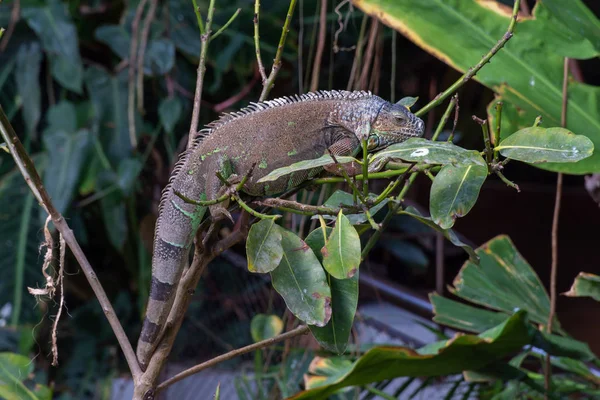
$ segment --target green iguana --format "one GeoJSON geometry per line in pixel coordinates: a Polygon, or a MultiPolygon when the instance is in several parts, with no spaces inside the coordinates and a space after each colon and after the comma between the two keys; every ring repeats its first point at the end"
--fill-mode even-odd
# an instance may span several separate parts
{"type": "MultiPolygon", "coordinates": [[[[369,153],[423,134],[423,121],[411,113],[405,106],[388,102],[365,91],[321,91],[255,103],[237,112],[225,114],[199,132],[191,148],[184,152],[177,163],[161,198],[155,233],[150,294],[145,318],[137,349],[137,357],[144,369],[157,344],[161,330],[174,301],[175,289],[187,262],[194,237],[207,208],[185,202],[177,193],[194,200],[213,200],[224,194],[226,187],[215,173],[219,172],[230,183],[238,182],[257,165],[241,191],[252,196],[266,196],[278,194],[296,186],[322,172],[323,168],[295,172],[271,182],[259,183],[260,179],[274,170],[300,161],[318,158],[329,152],[337,156],[356,155],[361,149],[361,140],[367,139],[369,153]]],[[[231,218],[224,203],[208,206],[212,219],[231,218]]],[[[335,168],[324,167],[330,172],[335,173],[335,168]]]]}

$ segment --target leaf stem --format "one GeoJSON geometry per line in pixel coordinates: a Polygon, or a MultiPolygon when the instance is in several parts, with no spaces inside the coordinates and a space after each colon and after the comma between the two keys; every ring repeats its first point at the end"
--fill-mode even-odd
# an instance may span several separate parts
{"type": "Polygon", "coordinates": [[[453,96],[450,101],[447,108],[442,117],[432,137],[431,141],[436,141],[438,138],[443,128],[447,122],[452,111],[456,105],[458,100],[458,96],[453,96]]]}
{"type": "Polygon", "coordinates": [[[209,38],[209,43],[214,39],[220,35],[237,17],[240,13],[242,8],[238,8],[228,21],[209,38]]]}

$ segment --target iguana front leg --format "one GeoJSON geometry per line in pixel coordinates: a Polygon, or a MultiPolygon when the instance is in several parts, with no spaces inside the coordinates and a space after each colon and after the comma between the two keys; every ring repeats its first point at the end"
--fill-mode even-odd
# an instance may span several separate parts
{"type": "MultiPolygon", "coordinates": [[[[327,153],[336,156],[356,156],[362,148],[361,143],[355,135],[344,137],[334,143],[327,149],[327,153]]],[[[325,170],[330,173],[341,177],[343,174],[340,170],[340,168],[344,170],[348,176],[352,177],[363,173],[361,165],[354,162],[341,164],[331,164],[324,167],[325,170]]],[[[384,162],[379,162],[369,165],[369,172],[376,172],[380,170],[384,167],[388,160],[384,162]]]]}

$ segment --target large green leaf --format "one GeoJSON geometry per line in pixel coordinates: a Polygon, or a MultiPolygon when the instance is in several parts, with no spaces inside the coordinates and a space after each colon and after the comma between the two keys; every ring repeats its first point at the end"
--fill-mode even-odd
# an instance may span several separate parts
{"type": "Polygon", "coordinates": [[[44,184],[53,200],[54,205],[60,213],[64,213],[77,189],[77,185],[82,171],[87,164],[89,150],[93,142],[92,134],[86,129],[76,130],[76,113],[74,105],[66,100],[50,108],[47,115],[48,126],[44,131],[43,138],[44,144],[49,156],[49,164],[44,176],[44,184]]]}
{"type": "MultiPolygon", "coordinates": [[[[499,7],[496,2],[485,2],[473,0],[355,0],[355,4],[364,11],[398,30],[428,52],[460,71],[466,71],[473,66],[503,37],[510,22],[510,10],[506,7],[499,7]]],[[[562,91],[563,56],[555,53],[556,43],[563,41],[564,47],[572,45],[564,35],[558,35],[552,27],[555,23],[538,17],[537,9],[533,18],[521,20],[517,25],[514,37],[477,74],[475,79],[497,92],[506,100],[526,111],[542,115],[546,126],[560,126],[562,91]]],[[[576,82],[570,82],[568,108],[567,127],[570,131],[589,137],[597,148],[600,144],[600,88],[576,82]]],[[[581,174],[600,171],[600,153],[579,162],[570,164],[544,164],[539,167],[556,171],[581,174]]],[[[557,12],[563,15],[563,8],[557,5],[557,12]]],[[[578,24],[567,24],[572,29],[578,24]]]]}
{"type": "MultiPolygon", "coordinates": [[[[595,51],[595,55],[600,54],[600,21],[582,0],[571,0],[567,1],[561,0],[543,0],[542,3],[554,17],[554,21],[564,26],[568,30],[571,35],[578,35],[588,40],[595,51]]],[[[570,37],[574,47],[581,42],[578,37],[570,37]]],[[[561,53],[560,54],[568,57],[577,58],[586,58],[581,55],[580,56],[561,53]]]]}
{"type": "Polygon", "coordinates": [[[323,256],[323,266],[328,273],[337,279],[347,279],[353,277],[358,270],[361,260],[361,244],[359,236],[356,230],[340,210],[331,234],[326,242],[324,247],[320,248],[323,256]]]}
{"type": "Polygon", "coordinates": [[[430,193],[430,211],[433,221],[443,229],[448,229],[453,226],[456,218],[464,216],[469,212],[474,205],[478,197],[481,188],[487,177],[488,171],[487,166],[471,164],[455,166],[451,165],[445,165],[438,173],[433,182],[430,193]]]}
{"type": "Polygon", "coordinates": [[[496,148],[502,155],[508,158],[530,163],[559,162],[577,162],[592,155],[594,148],[593,143],[586,137],[582,135],[576,135],[566,129],[557,127],[553,128],[531,127],[517,131],[502,141],[496,148]]]}
{"type": "Polygon", "coordinates": [[[161,100],[158,111],[160,121],[162,125],[164,130],[168,133],[173,133],[175,127],[181,116],[182,110],[182,105],[181,100],[177,97],[169,97],[161,100]]]}
{"type": "Polygon", "coordinates": [[[584,272],[580,272],[576,278],[573,284],[568,292],[564,293],[564,295],[572,297],[590,297],[596,300],[596,301],[600,301],[600,276],[584,272]]]}
{"type": "Polygon", "coordinates": [[[38,124],[41,116],[41,96],[40,83],[39,79],[42,56],[40,45],[36,42],[25,44],[19,47],[16,58],[16,66],[15,77],[17,85],[17,89],[23,105],[23,118],[28,135],[32,137],[37,137],[36,130],[38,124]]]}
{"type": "Polygon", "coordinates": [[[246,243],[246,250],[248,262],[248,270],[252,272],[264,273],[273,271],[280,263],[283,257],[282,236],[284,229],[277,225],[273,219],[265,219],[252,225],[250,229],[246,243]]]}
{"type": "MultiPolygon", "coordinates": [[[[115,165],[130,154],[131,146],[129,136],[127,114],[127,71],[123,71],[115,77],[96,66],[86,69],[85,76],[85,82],[92,101],[94,113],[94,129],[98,131],[98,136],[102,141],[103,146],[107,149],[107,156],[115,165]]],[[[136,113],[136,127],[141,125],[136,113]]]]}
{"type": "MultiPolygon", "coordinates": [[[[322,205],[335,208],[345,205],[350,206],[355,205],[355,200],[352,194],[342,190],[336,190],[322,205]]],[[[367,221],[367,217],[364,212],[353,214],[345,214],[345,215],[352,225],[358,225],[367,221]]],[[[383,208],[387,204],[388,200],[386,199],[375,206],[369,209],[370,214],[373,216],[383,208]]],[[[335,220],[337,216],[323,215],[323,219],[335,220]]],[[[369,193],[368,199],[373,200],[377,198],[377,194],[369,193]]],[[[318,216],[311,217],[315,220],[318,216]]]]}
{"type": "MultiPolygon", "coordinates": [[[[454,287],[449,289],[452,293],[465,300],[496,310],[511,314],[517,309],[526,310],[532,320],[536,323],[546,325],[550,308],[550,302],[547,292],[535,272],[527,262],[517,250],[511,240],[507,236],[501,235],[492,239],[475,251],[480,258],[480,264],[476,265],[470,261],[466,262],[454,280],[454,287]]],[[[554,326],[557,331],[561,331],[559,323],[555,321],[554,326]]]]}
{"type": "Polygon", "coordinates": [[[291,399],[324,399],[342,388],[350,386],[359,386],[403,376],[420,377],[439,376],[459,373],[468,369],[479,369],[520,349],[530,342],[531,338],[525,312],[519,311],[497,327],[478,336],[470,335],[458,335],[450,340],[433,344],[416,351],[409,348],[388,346],[372,348],[357,360],[347,373],[321,386],[297,394],[291,399]]]}
{"type": "Polygon", "coordinates": [[[28,24],[36,33],[49,57],[52,76],[64,87],[78,93],[82,92],[83,67],[79,51],[78,37],[76,29],[66,9],[66,5],[57,0],[50,0],[45,7],[26,7],[21,11],[28,24]]]}
{"type": "MultiPolygon", "coordinates": [[[[309,326],[313,335],[322,347],[328,350],[339,354],[343,353],[346,349],[358,303],[359,285],[359,275],[357,272],[351,279],[336,279],[328,274],[328,282],[331,289],[331,300],[332,314],[329,323],[323,327],[309,326]]],[[[306,243],[322,262],[322,256],[321,250],[325,245],[326,239],[325,235],[330,236],[333,228],[327,227],[325,234],[321,228],[314,229],[306,238],[306,243]]]]}
{"type": "Polygon", "coordinates": [[[478,152],[473,150],[467,150],[451,143],[439,141],[433,141],[421,138],[411,138],[401,143],[395,144],[382,151],[374,154],[373,161],[384,158],[395,158],[411,162],[419,162],[431,164],[450,164],[454,165],[463,164],[473,164],[485,166],[485,162],[478,152]]]}
{"type": "MultiPolygon", "coordinates": [[[[288,166],[279,168],[274,170],[267,175],[258,180],[259,183],[273,181],[281,177],[292,173],[298,171],[322,167],[329,165],[334,164],[333,158],[328,154],[320,157],[320,158],[302,161],[292,164],[288,166]]],[[[334,159],[340,164],[352,162],[361,163],[353,157],[345,156],[338,156],[334,159]]]]}
{"type": "Polygon", "coordinates": [[[327,283],[326,274],[316,256],[308,245],[292,232],[283,229],[282,234],[282,245],[284,252],[279,266],[271,272],[273,286],[283,298],[287,306],[296,317],[310,325],[323,326],[331,319],[331,291],[327,283]]]}
{"type": "Polygon", "coordinates": [[[478,333],[482,332],[496,326],[506,319],[506,315],[501,313],[496,312],[474,307],[470,305],[452,300],[434,293],[429,296],[434,312],[434,316],[433,320],[437,323],[461,330],[478,333]]]}

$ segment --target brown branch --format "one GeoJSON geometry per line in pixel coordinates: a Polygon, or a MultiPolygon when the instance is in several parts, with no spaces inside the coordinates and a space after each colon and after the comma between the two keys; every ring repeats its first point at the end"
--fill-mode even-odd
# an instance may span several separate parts
{"type": "Polygon", "coordinates": [[[142,17],[143,11],[148,0],[141,0],[137,7],[132,23],[132,28],[130,46],[130,50],[128,70],[128,123],[130,144],[134,150],[137,146],[137,140],[135,122],[135,75],[137,48],[139,23],[142,17]]]}
{"type": "MultiPolygon", "coordinates": [[[[558,228],[561,204],[561,199],[563,183],[563,174],[559,172],[557,178],[555,201],[552,224],[551,237],[551,260],[550,283],[550,308],[547,325],[547,332],[551,334],[556,311],[557,287],[558,249],[558,228]]],[[[563,74],[562,97],[561,120],[561,126],[566,128],[568,97],[568,86],[569,64],[569,58],[564,58],[563,74]]],[[[545,396],[547,399],[547,393],[549,392],[551,383],[551,358],[548,353],[546,356],[546,367],[544,373],[544,378],[546,392],[545,396]]]]}
{"type": "Polygon", "coordinates": [[[379,21],[375,18],[373,18],[370,28],[368,40],[361,72],[358,83],[358,89],[363,90],[367,90],[367,82],[374,53],[375,46],[377,42],[377,36],[379,28],[379,21]]]}
{"type": "Polygon", "coordinates": [[[3,110],[0,105],[0,133],[6,143],[17,166],[37,200],[50,216],[54,225],[59,232],[77,260],[95,294],[124,354],[134,381],[137,381],[141,374],[141,370],[132,347],[99,280],[77,241],[72,231],[63,217],[54,206],[31,159],[16,134],[3,110]]]}
{"type": "Polygon", "coordinates": [[[158,0],[151,0],[149,10],[144,20],[140,40],[140,42],[137,59],[137,109],[142,115],[145,113],[144,108],[144,86],[143,82],[144,76],[144,61],[148,38],[152,21],[155,15],[158,0]]]}
{"type": "Polygon", "coordinates": [[[209,39],[210,39],[212,22],[214,13],[214,8],[215,0],[210,0],[206,22],[205,33],[201,35],[201,49],[199,62],[197,70],[197,75],[195,92],[193,104],[192,118],[189,131],[187,148],[190,148],[194,141],[195,140],[199,125],[199,119],[202,96],[204,76],[206,69],[205,65],[209,39]]]}
{"type": "Polygon", "coordinates": [[[10,20],[9,25],[6,31],[1,35],[2,41],[0,44],[0,53],[3,53],[8,45],[8,44],[20,17],[20,0],[14,0],[13,6],[11,12],[10,20]]]}
{"type": "Polygon", "coordinates": [[[322,60],[322,57],[325,45],[326,32],[327,28],[327,0],[321,0],[320,16],[319,29],[319,33],[316,53],[313,65],[312,76],[311,80],[310,91],[314,91],[318,90],[320,73],[320,69],[322,60]]]}
{"type": "Polygon", "coordinates": [[[309,331],[309,327],[305,325],[302,325],[290,331],[272,338],[261,341],[232,351],[195,366],[179,373],[165,381],[158,386],[156,391],[159,392],[163,390],[167,387],[185,378],[217,364],[247,353],[267,347],[279,342],[287,340],[306,333],[309,331]]]}

